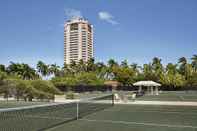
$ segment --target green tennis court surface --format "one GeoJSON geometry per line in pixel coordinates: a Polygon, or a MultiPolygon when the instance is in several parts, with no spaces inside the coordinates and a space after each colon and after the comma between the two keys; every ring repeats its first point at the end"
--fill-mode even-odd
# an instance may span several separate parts
{"type": "Polygon", "coordinates": [[[175,106],[164,106],[132,105],[116,105],[112,107],[89,115],[78,120],[63,124],[47,130],[48,131],[197,131],[197,107],[175,106]]]}
{"type": "Polygon", "coordinates": [[[111,94],[109,95],[101,95],[100,97],[96,97],[88,99],[84,99],[79,101],[66,103],[51,103],[40,105],[28,106],[9,108],[4,108],[0,109],[0,131],[38,131],[48,129],[52,127],[73,121],[77,120],[79,118],[83,118],[88,115],[109,108],[113,106],[113,95],[111,94]]]}
{"type": "MultiPolygon", "coordinates": [[[[87,99],[81,100],[77,102],[65,103],[53,103],[39,104],[39,102],[34,102],[35,105],[29,106],[28,101],[25,108],[23,102],[20,104],[12,101],[8,101],[13,103],[14,108],[5,108],[12,106],[12,104],[10,103],[7,106],[2,104],[0,110],[0,131],[54,131],[197,131],[197,106],[182,106],[140,105],[128,105],[113,104],[113,94],[103,95],[97,95],[101,97],[92,97],[91,99],[87,99]]],[[[184,92],[165,92],[157,97],[168,95],[175,96],[188,96],[188,93],[184,92]]],[[[194,92],[189,94],[189,96],[196,94],[194,92]]],[[[154,97],[156,96],[150,96],[150,97],[154,97]]]]}
{"type": "Polygon", "coordinates": [[[185,91],[166,91],[164,92],[163,92],[158,95],[145,95],[141,97],[137,98],[137,100],[153,101],[193,101],[193,102],[197,101],[197,91],[187,91],[189,92],[185,91]]]}

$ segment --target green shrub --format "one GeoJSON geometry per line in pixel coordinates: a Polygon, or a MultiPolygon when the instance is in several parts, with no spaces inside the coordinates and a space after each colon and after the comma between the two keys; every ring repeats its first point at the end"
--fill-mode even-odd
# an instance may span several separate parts
{"type": "Polygon", "coordinates": [[[70,92],[66,93],[66,99],[75,99],[75,94],[73,92],[70,92]]]}

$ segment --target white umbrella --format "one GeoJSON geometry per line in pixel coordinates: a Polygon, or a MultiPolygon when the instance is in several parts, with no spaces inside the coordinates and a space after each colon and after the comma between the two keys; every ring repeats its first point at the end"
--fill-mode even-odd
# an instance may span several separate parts
{"type": "Polygon", "coordinates": [[[135,86],[160,86],[162,85],[153,81],[139,81],[133,84],[135,86]]]}

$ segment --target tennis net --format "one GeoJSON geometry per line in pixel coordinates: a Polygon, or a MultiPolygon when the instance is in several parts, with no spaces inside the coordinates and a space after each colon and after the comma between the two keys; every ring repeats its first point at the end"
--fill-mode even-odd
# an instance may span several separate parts
{"type": "Polygon", "coordinates": [[[0,110],[0,131],[40,131],[54,127],[62,124],[68,122],[79,119],[83,117],[93,113],[110,107],[114,105],[113,96],[114,95],[109,95],[105,96],[97,97],[89,99],[84,99],[76,102],[68,103],[56,103],[44,105],[40,105],[24,107],[17,108],[3,109],[0,110]]]}

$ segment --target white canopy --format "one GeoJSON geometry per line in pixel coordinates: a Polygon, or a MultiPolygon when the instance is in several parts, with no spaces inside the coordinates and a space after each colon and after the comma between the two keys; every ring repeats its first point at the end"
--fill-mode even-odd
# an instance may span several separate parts
{"type": "Polygon", "coordinates": [[[160,86],[162,85],[153,81],[139,81],[135,83],[132,85],[137,86],[157,86],[155,87],[160,86]]]}

